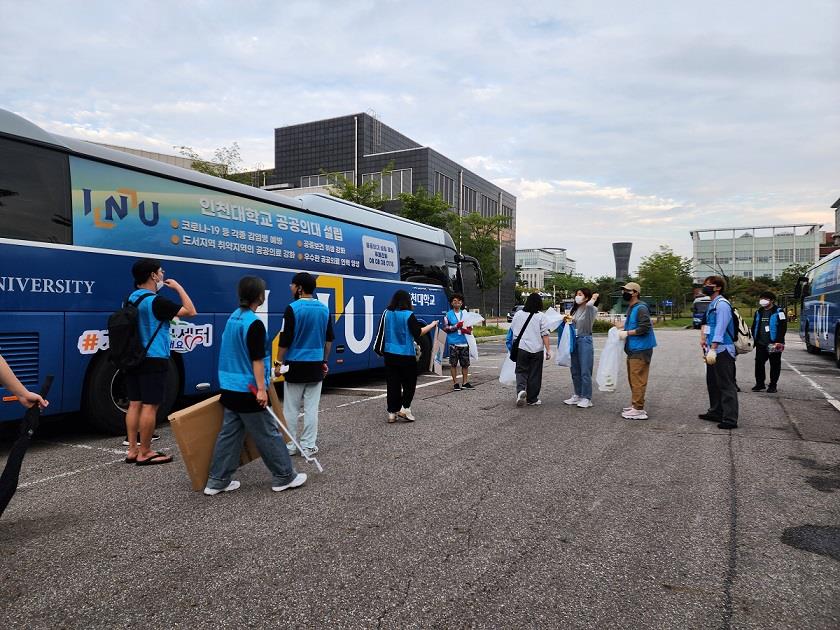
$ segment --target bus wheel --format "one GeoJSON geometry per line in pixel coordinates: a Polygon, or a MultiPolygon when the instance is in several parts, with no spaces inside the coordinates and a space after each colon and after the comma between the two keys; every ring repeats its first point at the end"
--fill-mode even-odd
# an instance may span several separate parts
{"type": "Polygon", "coordinates": [[[840,326],[835,329],[834,355],[835,362],[838,367],[840,367],[840,326]]]}
{"type": "MultiPolygon", "coordinates": [[[[95,359],[89,370],[82,402],[82,410],[87,421],[100,431],[113,435],[125,435],[125,414],[128,408],[128,399],[126,390],[124,373],[116,369],[107,359],[107,352],[103,352],[95,359]]],[[[166,394],[163,402],[158,409],[157,422],[165,420],[176,400],[180,389],[180,375],[176,364],[170,358],[170,366],[166,388],[166,394]]]]}
{"type": "MultiPolygon", "coordinates": [[[[427,334],[421,336],[418,343],[421,350],[417,365],[417,372],[419,375],[428,371],[431,359],[432,342],[429,335],[427,334]]],[[[436,334],[434,331],[432,334],[436,334]]]]}
{"type": "Polygon", "coordinates": [[[805,329],[805,343],[807,352],[813,354],[820,354],[820,349],[810,343],[810,333],[809,326],[806,322],[805,329]]]}

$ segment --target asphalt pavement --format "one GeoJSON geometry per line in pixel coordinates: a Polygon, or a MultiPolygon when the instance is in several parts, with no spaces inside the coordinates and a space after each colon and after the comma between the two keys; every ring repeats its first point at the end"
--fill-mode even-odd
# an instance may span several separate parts
{"type": "MultiPolygon", "coordinates": [[[[569,369],[546,363],[540,407],[515,408],[513,391],[496,381],[504,349],[499,341],[482,344],[472,377],[474,391],[452,392],[450,380],[423,375],[413,409],[418,422],[387,425],[381,371],[330,380],[322,399],[318,458],[326,470],[320,475],[298,457],[292,461],[311,476],[302,489],[271,493],[269,476],[259,459],[239,470],[240,490],[211,497],[192,492],[168,425],[159,427],[160,445],[176,454],[174,464],[142,468],[124,464],[120,440],[94,435],[67,420],[42,429],[24,463],[20,489],[0,522],[0,623],[5,628],[243,627],[766,628],[839,628],[840,620],[840,413],[832,401],[840,394],[840,371],[829,356],[808,355],[790,335],[778,394],[751,393],[753,356],[739,358],[741,426],[730,433],[696,417],[706,409],[705,379],[695,331],[660,330],[648,390],[648,421],[627,421],[618,415],[630,398],[624,375],[617,393],[595,393],[593,408],[580,409],[562,404],[571,392],[569,369]]],[[[2,460],[11,444],[0,443],[2,460]]]]}

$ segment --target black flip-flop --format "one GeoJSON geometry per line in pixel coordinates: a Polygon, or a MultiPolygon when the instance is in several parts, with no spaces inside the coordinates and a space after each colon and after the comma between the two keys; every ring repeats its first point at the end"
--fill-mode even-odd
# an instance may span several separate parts
{"type": "Polygon", "coordinates": [[[171,463],[173,460],[172,456],[161,452],[155,451],[150,457],[144,460],[136,460],[136,466],[144,466],[157,465],[171,463]],[[169,458],[162,460],[160,458],[169,458]]]}
{"type": "Polygon", "coordinates": [[[126,457],[124,461],[127,464],[132,464],[136,463],[137,459],[136,456],[134,457],[126,457]]]}

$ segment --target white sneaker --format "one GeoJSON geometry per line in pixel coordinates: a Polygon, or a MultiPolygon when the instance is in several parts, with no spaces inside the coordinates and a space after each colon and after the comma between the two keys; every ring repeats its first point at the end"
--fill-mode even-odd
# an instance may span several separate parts
{"type": "Polygon", "coordinates": [[[521,407],[525,406],[526,402],[526,397],[527,395],[525,390],[518,392],[516,400],[516,405],[517,407],[521,407]]]}
{"type": "Polygon", "coordinates": [[[538,406],[542,405],[542,402],[539,398],[537,401],[531,403],[527,403],[529,407],[530,406],[538,406]]]}
{"type": "Polygon", "coordinates": [[[290,488],[296,488],[302,486],[307,480],[307,475],[304,473],[297,473],[296,477],[289,483],[285,485],[281,486],[272,486],[272,490],[276,492],[280,492],[290,488]]]}
{"type": "Polygon", "coordinates": [[[232,480],[225,488],[216,489],[205,487],[203,493],[208,496],[212,496],[218,494],[222,492],[229,492],[237,490],[241,486],[240,482],[236,480],[232,480]]]}
{"type": "Polygon", "coordinates": [[[303,447],[302,455],[306,458],[310,458],[316,454],[319,450],[317,446],[314,446],[310,448],[308,447],[303,447]]]}
{"type": "Polygon", "coordinates": [[[405,421],[412,422],[417,419],[414,417],[410,408],[406,408],[402,407],[398,415],[405,421]]]}
{"type": "Polygon", "coordinates": [[[581,398],[578,402],[576,406],[580,408],[588,408],[593,406],[593,404],[590,399],[585,398],[581,398]]]}
{"type": "Polygon", "coordinates": [[[577,394],[574,395],[568,399],[564,400],[563,402],[568,405],[574,405],[578,403],[581,399],[577,394]]]}
{"type": "Polygon", "coordinates": [[[639,420],[644,420],[649,418],[645,410],[641,410],[631,409],[632,410],[622,413],[622,417],[626,419],[639,420]]]}
{"type": "Polygon", "coordinates": [[[631,406],[627,407],[622,408],[622,414],[633,410],[634,408],[631,406]]]}

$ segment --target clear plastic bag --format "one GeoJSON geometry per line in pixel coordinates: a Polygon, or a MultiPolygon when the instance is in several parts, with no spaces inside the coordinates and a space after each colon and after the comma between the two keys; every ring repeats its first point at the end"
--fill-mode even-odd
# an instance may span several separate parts
{"type": "Polygon", "coordinates": [[[506,357],[500,369],[499,382],[505,386],[516,386],[516,374],[515,376],[516,363],[512,361],[509,357],[506,357]]]}
{"type": "Polygon", "coordinates": [[[571,336],[575,333],[574,327],[570,325],[564,325],[558,344],[556,357],[555,361],[556,365],[560,366],[571,367],[572,338],[571,336]]]}
{"type": "Polygon", "coordinates": [[[614,327],[609,330],[605,345],[601,353],[596,376],[596,381],[599,391],[606,392],[615,392],[619,375],[621,362],[621,356],[623,352],[623,343],[620,338],[618,329],[614,327]]]}

